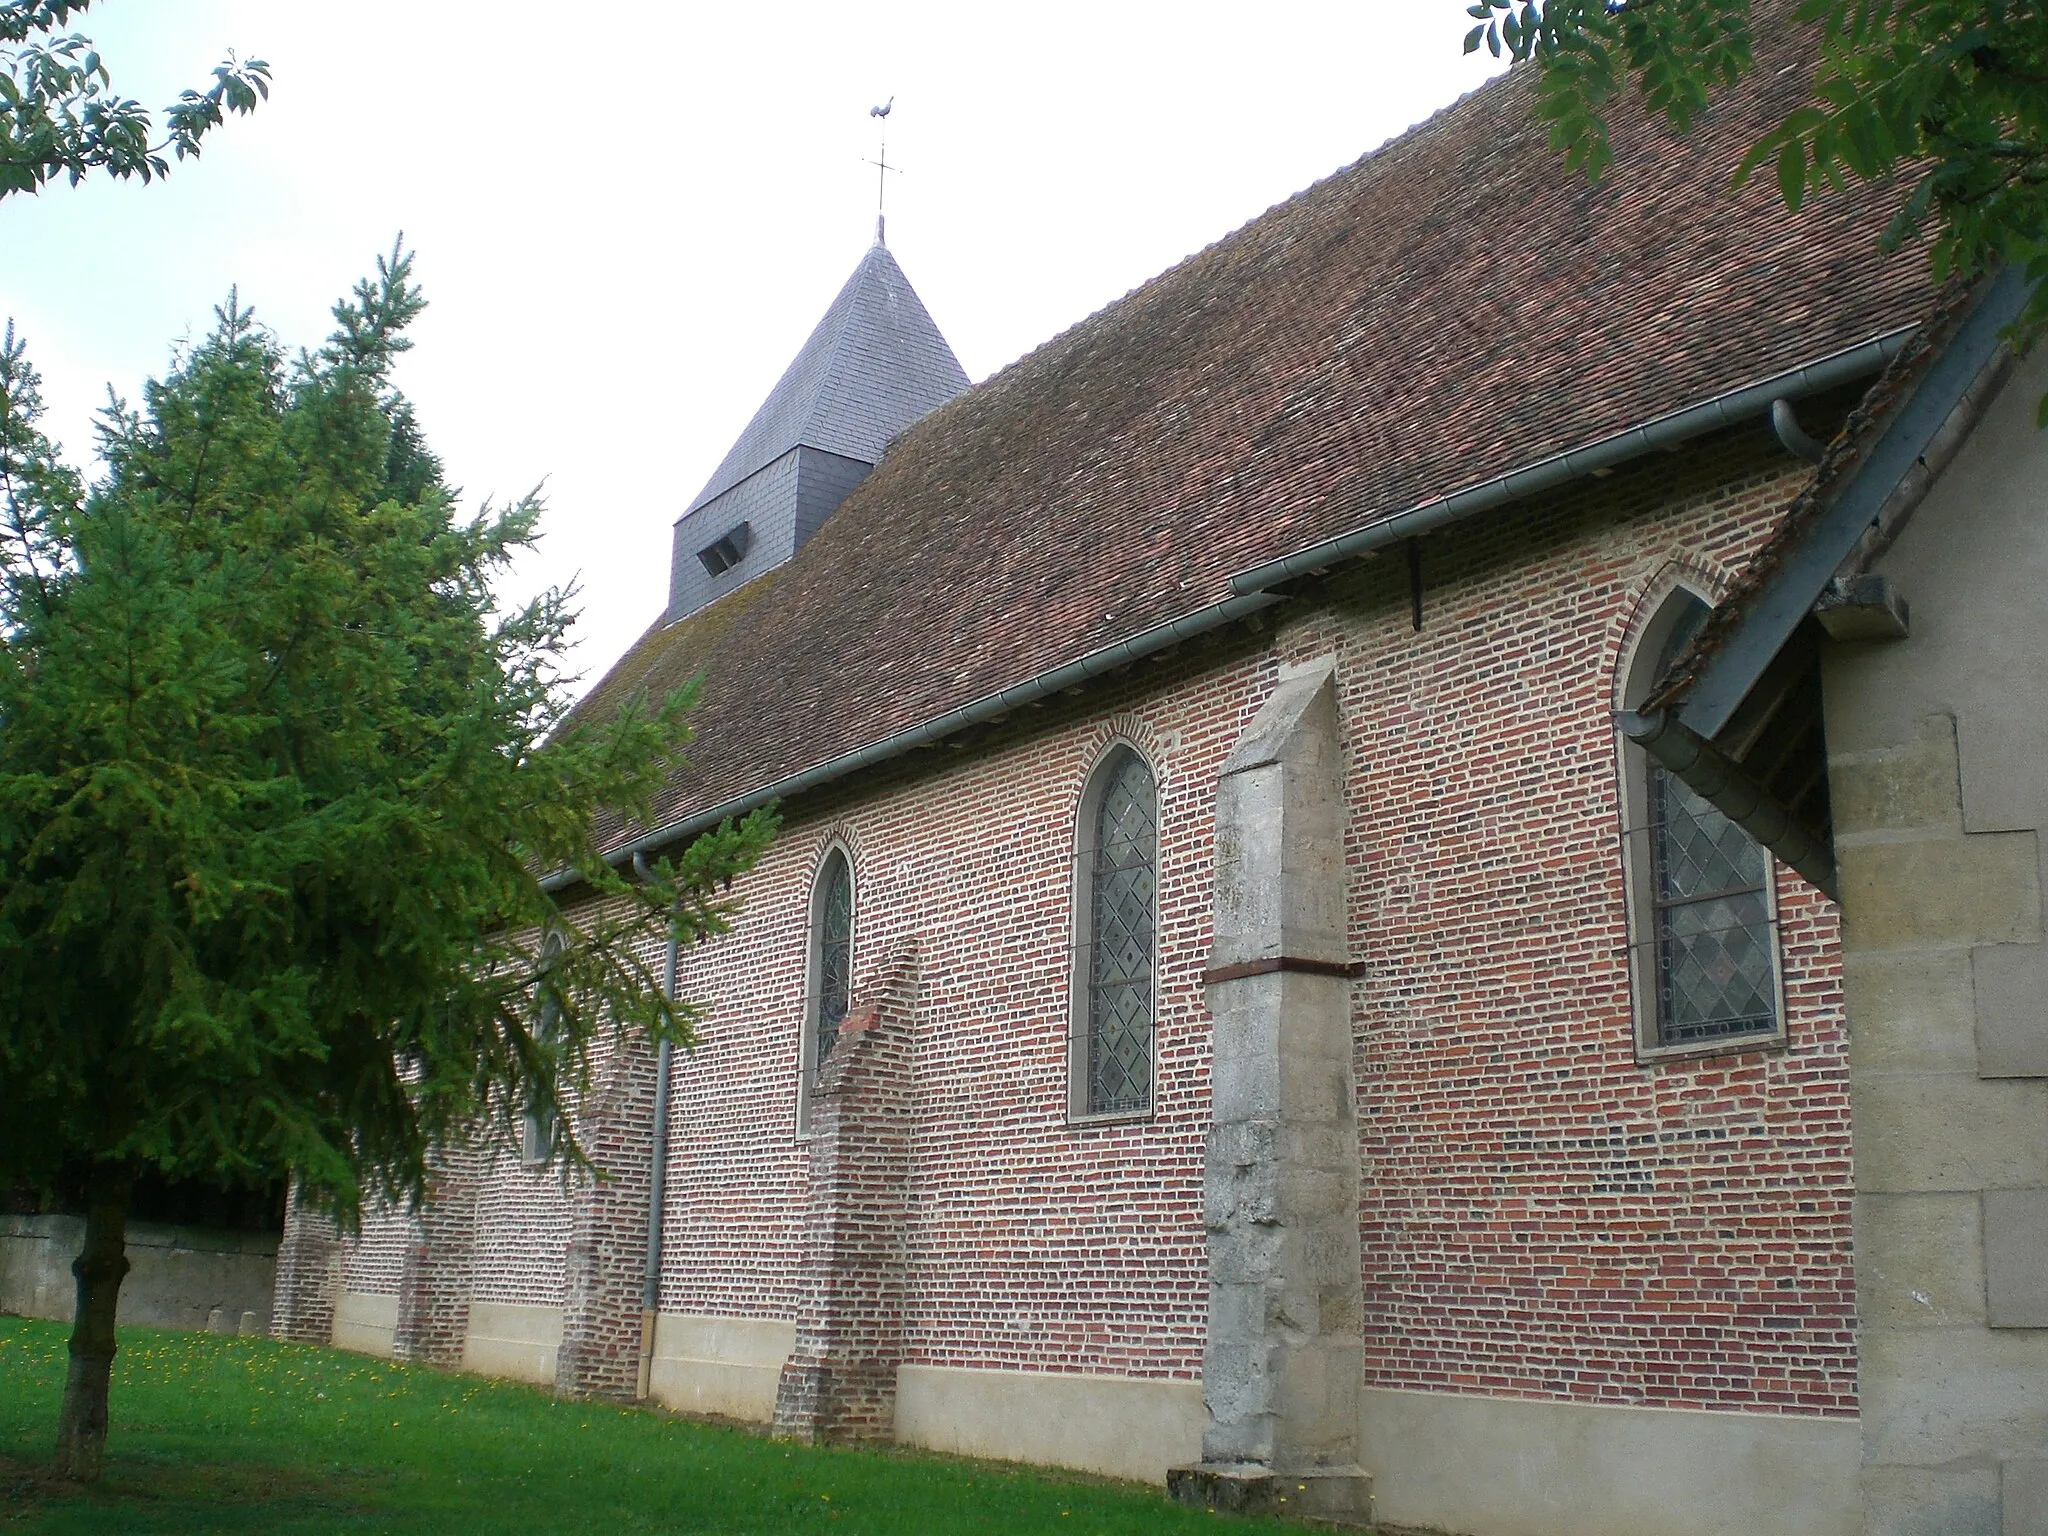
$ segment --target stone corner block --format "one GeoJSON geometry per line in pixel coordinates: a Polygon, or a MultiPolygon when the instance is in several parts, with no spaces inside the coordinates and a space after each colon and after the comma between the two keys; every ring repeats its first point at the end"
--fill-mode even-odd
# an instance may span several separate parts
{"type": "Polygon", "coordinates": [[[2048,1329],[2048,1188],[1988,1190],[1982,1195],[1987,1317],[1991,1328],[2048,1329]]]}
{"type": "Polygon", "coordinates": [[[1168,1498],[1184,1506],[1222,1514],[1254,1516],[1281,1516],[1350,1528],[1369,1529],[1372,1518],[1372,1478],[1358,1467],[1329,1467],[1289,1474],[1255,1463],[1204,1463],[1169,1469],[1167,1477],[1168,1498]]]}
{"type": "Polygon", "coordinates": [[[2027,1081],[1986,1081],[1957,1074],[1931,1074],[1923,1076],[1874,1077],[1852,1083],[1852,1108],[1856,1129],[1854,1156],[1857,1195],[1976,1191],[1987,1188],[2028,1188],[2048,1183],[2048,1087],[2027,1081]]]}
{"type": "Polygon", "coordinates": [[[2000,713],[1969,711],[1958,716],[1956,734],[1964,824],[1969,832],[2017,831],[2048,826],[2048,797],[2037,768],[2048,745],[2048,729],[2028,712],[2000,713]]]}
{"type": "Polygon", "coordinates": [[[2048,944],[2003,944],[1974,948],[1971,957],[1975,1006],[1978,1073],[1984,1077],[2048,1077],[2048,944]]]}
{"type": "Polygon", "coordinates": [[[1862,1522],[1852,1528],[1858,1536],[2004,1536],[2000,1529],[1998,1478],[1996,1468],[1974,1461],[1966,1464],[1945,1466],[1866,1464],[1862,1470],[1862,1522]]]}
{"type": "Polygon", "coordinates": [[[1846,834],[1909,829],[1962,830],[1955,745],[1947,729],[1890,747],[1835,755],[1829,761],[1829,791],[1835,829],[1846,834]]]}
{"type": "Polygon", "coordinates": [[[2043,934],[2039,862],[2035,834],[2022,832],[1840,844],[1844,952],[1849,955],[1884,950],[1920,950],[2042,942],[2043,934]]]}

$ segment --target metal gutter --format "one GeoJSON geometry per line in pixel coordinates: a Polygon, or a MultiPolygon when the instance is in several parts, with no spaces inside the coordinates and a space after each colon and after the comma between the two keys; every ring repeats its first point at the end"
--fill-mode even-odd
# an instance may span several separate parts
{"type": "MultiPolygon", "coordinates": [[[[1152,628],[899,732],[655,829],[604,856],[615,867],[683,840],[773,801],[806,792],[983,723],[1282,602],[1271,586],[1646,454],[1769,412],[1774,402],[1818,393],[1876,372],[1905,345],[1916,326],[1897,329],[1574,450],[1539,460],[1473,487],[1428,502],[1229,578],[1234,596],[1152,628]]],[[[542,878],[543,889],[554,892],[573,886],[580,877],[564,868],[542,878]]]]}
{"type": "MultiPolygon", "coordinates": [[[[991,720],[1269,608],[1284,600],[1280,594],[1259,592],[1235,596],[1155,626],[994,693],[983,696],[929,720],[658,828],[604,855],[607,863],[616,867],[745,814],[770,801],[806,792],[991,720]]],[[[579,878],[573,869],[561,869],[542,877],[542,888],[551,892],[569,888],[579,878]]]]}
{"type": "Polygon", "coordinates": [[[1678,716],[1690,730],[1711,741],[1723,729],[1758,678],[1880,515],[1892,494],[1922,462],[1959,406],[1963,405],[1987,368],[1997,360],[2003,332],[2021,313],[2033,289],[2020,268],[2009,266],[1988,284],[1983,295],[1921,379],[1912,396],[1807,535],[1769,582],[1729,643],[1715,655],[1678,707],[1678,716]]]}
{"type": "Polygon", "coordinates": [[[1622,733],[1776,855],[1824,893],[1837,897],[1837,865],[1831,848],[1733,760],[1665,711],[1646,715],[1617,710],[1614,721],[1622,733]]]}
{"type": "Polygon", "coordinates": [[[1679,410],[1582,447],[1551,455],[1466,489],[1435,498],[1231,577],[1231,589],[1238,594],[1254,593],[1551,488],[1597,470],[1608,469],[1658,449],[1672,447],[1699,435],[1769,413],[1775,402],[1815,394],[1879,371],[1903,346],[1917,327],[1907,326],[1679,410]]]}

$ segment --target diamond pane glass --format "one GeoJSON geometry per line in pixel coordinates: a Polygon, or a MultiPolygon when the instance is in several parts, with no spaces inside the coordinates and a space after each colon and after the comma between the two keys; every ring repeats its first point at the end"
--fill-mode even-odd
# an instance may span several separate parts
{"type": "Polygon", "coordinates": [[[1131,1112],[1149,1108],[1153,996],[1152,960],[1156,909],[1156,787],[1147,766],[1133,754],[1127,754],[1111,769],[1097,812],[1092,880],[1092,919],[1089,973],[1088,1110],[1095,1113],[1131,1112]]]}
{"type": "Polygon", "coordinates": [[[1653,899],[1658,977],[1659,1039],[1674,1044],[1772,1032],[1776,1026],[1774,947],[1765,882],[1768,868],[1761,848],[1740,828],[1668,771],[1654,764],[1648,769],[1653,829],[1653,899]]]}
{"type": "Polygon", "coordinates": [[[815,1019],[815,1065],[821,1069],[837,1038],[839,1026],[848,1011],[850,991],[850,962],[852,910],[852,881],[847,859],[836,850],[830,854],[820,877],[822,883],[815,907],[817,999],[815,1019]]]}

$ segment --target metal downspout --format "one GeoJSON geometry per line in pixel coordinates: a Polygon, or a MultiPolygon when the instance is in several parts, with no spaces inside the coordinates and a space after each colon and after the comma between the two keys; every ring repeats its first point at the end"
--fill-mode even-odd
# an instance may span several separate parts
{"type": "MultiPolygon", "coordinates": [[[[650,1157],[650,1202],[646,1246],[636,1398],[644,1401],[650,1394],[656,1329],[663,1229],[669,1088],[672,1054],[671,1042],[663,1040],[657,1050],[650,1157]]],[[[679,943],[676,925],[671,920],[663,963],[662,994],[673,1003],[675,998],[679,943]]],[[[651,879],[644,852],[633,855],[634,871],[644,880],[651,879]]]]}

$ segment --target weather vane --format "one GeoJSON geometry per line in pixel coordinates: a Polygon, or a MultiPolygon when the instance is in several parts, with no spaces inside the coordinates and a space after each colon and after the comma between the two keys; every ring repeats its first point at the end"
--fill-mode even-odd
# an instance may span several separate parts
{"type": "Polygon", "coordinates": [[[884,205],[887,173],[901,171],[886,162],[886,136],[887,120],[893,107],[893,95],[884,104],[870,108],[870,116],[878,120],[880,136],[878,156],[873,160],[866,162],[877,166],[878,180],[876,244],[885,244],[884,205]]]}

